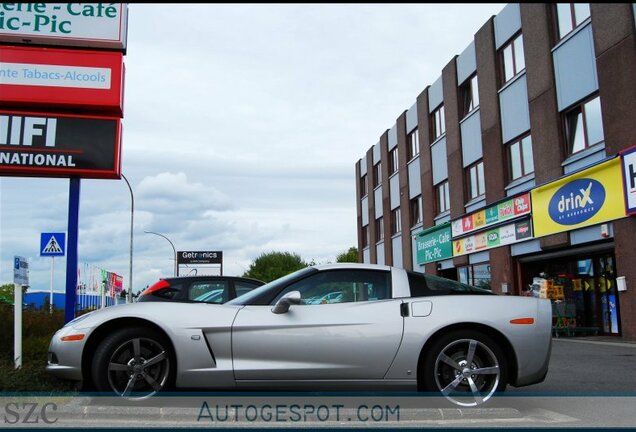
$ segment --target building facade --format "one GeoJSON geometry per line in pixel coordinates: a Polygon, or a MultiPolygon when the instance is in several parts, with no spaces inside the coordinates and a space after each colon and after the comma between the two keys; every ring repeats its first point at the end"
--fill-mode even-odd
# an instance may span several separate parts
{"type": "Polygon", "coordinates": [[[556,326],[569,333],[618,335],[636,341],[636,220],[626,208],[630,170],[625,171],[628,150],[636,144],[636,6],[632,4],[563,4],[509,4],[481,27],[465,50],[448,61],[437,79],[416,96],[414,104],[404,112],[355,165],[359,261],[384,264],[440,275],[510,295],[531,295],[552,298],[556,326]]]}

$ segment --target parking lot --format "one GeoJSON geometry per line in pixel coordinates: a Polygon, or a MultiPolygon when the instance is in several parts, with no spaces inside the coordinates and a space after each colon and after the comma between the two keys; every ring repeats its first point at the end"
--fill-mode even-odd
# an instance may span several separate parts
{"type": "Polygon", "coordinates": [[[21,405],[10,397],[4,396],[0,405],[0,417],[5,419],[4,426],[15,427],[26,421],[27,409],[36,406],[38,421],[30,427],[47,426],[93,428],[97,427],[192,428],[308,428],[360,427],[365,428],[440,428],[473,427],[505,428],[530,427],[535,428],[636,427],[636,416],[633,409],[636,398],[636,344],[619,342],[615,339],[598,338],[554,338],[549,372],[545,382],[528,387],[516,388],[509,387],[507,393],[494,397],[481,407],[465,408],[450,406],[443,398],[422,396],[415,394],[311,394],[231,393],[193,393],[154,398],[150,401],[132,404],[116,399],[97,397],[40,397],[21,405]]]}

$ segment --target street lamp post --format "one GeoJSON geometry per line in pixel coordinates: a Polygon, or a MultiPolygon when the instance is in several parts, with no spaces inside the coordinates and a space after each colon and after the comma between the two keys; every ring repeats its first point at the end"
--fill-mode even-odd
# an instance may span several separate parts
{"type": "Polygon", "coordinates": [[[146,233],[157,235],[164,238],[165,239],[170,243],[173,249],[175,262],[174,265],[174,276],[178,276],[177,263],[177,255],[176,250],[173,243],[165,236],[159,233],[147,231],[143,231],[146,233]]]}
{"type": "Polygon", "coordinates": [[[134,211],[134,197],[131,185],[130,184],[126,177],[122,173],[122,177],[125,181],[129,189],[131,197],[131,211],[130,234],[130,251],[129,274],[129,283],[127,297],[127,303],[132,303],[133,276],[133,233],[134,211]]]}

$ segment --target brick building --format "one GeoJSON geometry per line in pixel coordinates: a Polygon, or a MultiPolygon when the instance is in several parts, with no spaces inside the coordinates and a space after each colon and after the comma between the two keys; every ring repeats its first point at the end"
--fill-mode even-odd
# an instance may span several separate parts
{"type": "Polygon", "coordinates": [[[436,80],[415,97],[415,101],[356,163],[358,247],[361,262],[386,264],[422,272],[429,272],[512,295],[546,295],[554,300],[555,315],[565,327],[636,339],[636,219],[626,213],[624,195],[630,195],[619,173],[624,167],[622,152],[636,145],[636,28],[634,4],[572,4],[509,4],[480,28],[463,52],[450,59],[436,80]]]}

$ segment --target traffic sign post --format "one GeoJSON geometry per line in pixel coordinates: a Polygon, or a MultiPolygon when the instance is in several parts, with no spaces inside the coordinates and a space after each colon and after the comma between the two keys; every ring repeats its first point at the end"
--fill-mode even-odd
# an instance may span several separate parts
{"type": "Polygon", "coordinates": [[[14,259],[14,365],[15,369],[21,368],[22,364],[22,306],[23,302],[22,295],[22,285],[29,286],[28,271],[28,263],[25,257],[15,256],[14,259]]]}
{"type": "Polygon", "coordinates": [[[53,313],[54,295],[53,297],[54,279],[54,260],[55,256],[65,256],[65,233],[41,233],[40,250],[40,256],[50,256],[51,258],[50,294],[50,300],[49,311],[51,315],[53,313]]]}

